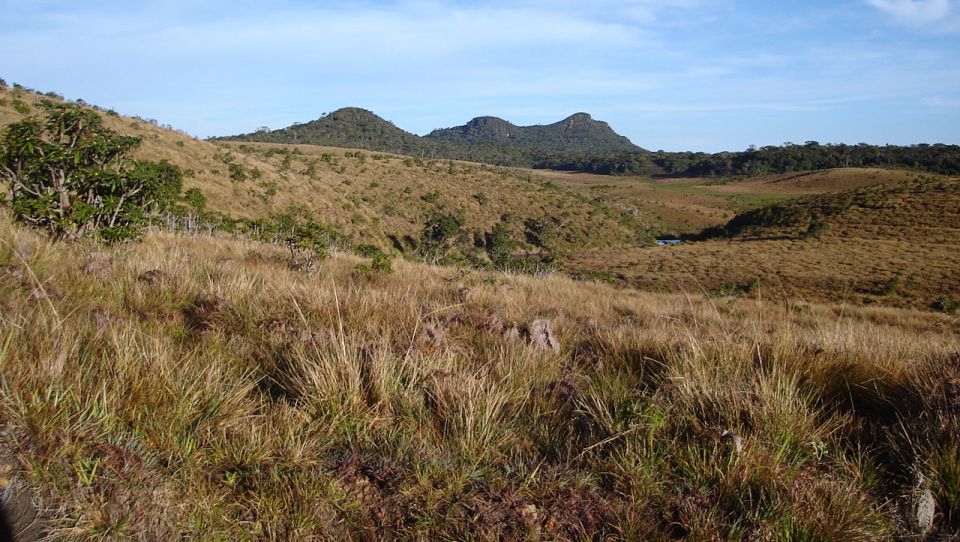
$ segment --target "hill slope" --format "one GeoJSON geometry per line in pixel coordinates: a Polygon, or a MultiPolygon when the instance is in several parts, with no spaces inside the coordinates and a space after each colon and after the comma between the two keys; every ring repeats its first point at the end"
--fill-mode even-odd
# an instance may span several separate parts
{"type": "Polygon", "coordinates": [[[647,249],[580,251],[567,261],[570,272],[602,277],[641,288],[672,291],[687,290],[739,295],[760,288],[763,295],[797,299],[903,306],[930,309],[959,299],[960,285],[960,178],[916,175],[908,181],[895,184],[881,184],[841,192],[801,197],[739,214],[722,227],[709,229],[708,240],[667,247],[647,249]]]}
{"type": "MultiPolygon", "coordinates": [[[[523,245],[525,221],[546,219],[558,225],[554,248],[566,250],[579,246],[625,246],[644,241],[647,224],[631,214],[556,185],[530,172],[454,161],[421,160],[392,154],[364,152],[310,145],[280,145],[202,141],[157,125],[155,121],[131,118],[104,112],[104,122],[109,128],[144,139],[137,156],[153,160],[167,160],[186,171],[185,188],[199,188],[207,198],[206,209],[239,218],[260,219],[290,212],[327,224],[359,244],[371,243],[389,250],[405,237],[416,236],[429,218],[438,214],[454,214],[463,219],[464,235],[482,236],[502,221],[523,245]]],[[[363,110],[349,110],[329,115],[317,126],[321,133],[330,134],[347,125],[357,128],[351,141],[357,144],[386,137],[403,147],[409,135],[363,110]]],[[[41,111],[40,101],[49,98],[24,90],[0,89],[0,127],[41,111]]]]}

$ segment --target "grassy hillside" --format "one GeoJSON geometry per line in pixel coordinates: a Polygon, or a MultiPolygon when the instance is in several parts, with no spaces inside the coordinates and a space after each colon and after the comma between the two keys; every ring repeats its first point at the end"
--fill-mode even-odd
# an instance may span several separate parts
{"type": "Polygon", "coordinates": [[[42,511],[34,526],[58,539],[290,539],[667,540],[671,539],[864,540],[911,539],[918,501],[933,499],[935,535],[946,538],[960,531],[960,380],[957,318],[913,311],[650,294],[570,281],[464,271],[399,262],[391,275],[356,271],[361,258],[335,254],[310,273],[292,271],[285,250],[236,239],[149,234],[143,243],[106,249],[86,244],[55,244],[12,225],[0,212],[0,469],[7,510],[42,511]]]}
{"type": "Polygon", "coordinates": [[[735,235],[670,247],[616,251],[583,251],[566,262],[569,270],[649,289],[672,291],[679,289],[741,295],[761,284],[768,296],[929,308],[960,298],[960,179],[912,174],[909,180],[895,184],[881,184],[837,193],[808,196],[745,212],[730,220],[725,229],[735,235]]]}
{"type": "MultiPolygon", "coordinates": [[[[254,219],[291,211],[329,225],[353,239],[356,244],[371,243],[390,250],[398,239],[416,235],[429,217],[439,213],[459,214],[465,223],[465,235],[481,236],[499,222],[506,223],[519,241],[523,243],[525,220],[546,220],[555,225],[554,249],[564,251],[579,246],[627,246],[649,241],[645,219],[557,186],[528,171],[449,161],[410,159],[398,155],[309,146],[214,143],[198,140],[147,121],[104,113],[105,124],[116,131],[144,138],[138,156],[153,160],[167,160],[186,171],[185,188],[199,188],[207,198],[207,208],[233,217],[254,219]]],[[[0,127],[40,111],[39,102],[46,97],[29,92],[0,89],[0,127]]]]}
{"type": "Polygon", "coordinates": [[[702,178],[679,178],[671,179],[599,175],[567,172],[543,171],[541,175],[570,190],[604,201],[608,205],[633,210],[647,218],[665,234],[694,233],[706,228],[727,222],[739,213],[805,195],[840,192],[856,188],[903,183],[920,178],[947,178],[905,170],[864,168],[837,169],[741,178],[718,179],[702,178]]]}

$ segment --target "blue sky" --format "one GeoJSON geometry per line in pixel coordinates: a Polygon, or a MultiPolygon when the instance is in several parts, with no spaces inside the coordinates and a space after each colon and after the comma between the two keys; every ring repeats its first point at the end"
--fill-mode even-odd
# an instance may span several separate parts
{"type": "Polygon", "coordinates": [[[288,0],[268,3],[245,0],[173,0],[162,2],[0,0],[0,78],[162,122],[202,137],[247,132],[262,125],[278,128],[349,105],[370,109],[405,129],[422,135],[434,128],[463,124],[474,116],[497,115],[518,124],[549,124],[581,110],[590,113],[646,149],[714,151],[804,141],[886,144],[960,143],[960,0],[815,0],[803,2],[713,0],[552,1],[534,0],[472,2],[449,0],[309,2],[288,0]]]}

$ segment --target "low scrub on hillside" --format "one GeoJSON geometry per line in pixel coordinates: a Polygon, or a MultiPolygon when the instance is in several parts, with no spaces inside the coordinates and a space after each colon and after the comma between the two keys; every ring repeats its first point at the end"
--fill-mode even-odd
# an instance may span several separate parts
{"type": "Polygon", "coordinates": [[[334,253],[308,269],[293,269],[286,248],[233,238],[149,233],[142,243],[104,248],[91,242],[53,243],[0,214],[0,450],[4,506],[36,515],[32,528],[58,539],[290,539],[665,540],[669,539],[874,540],[960,534],[960,328],[955,317],[935,313],[647,294],[555,277],[545,279],[393,262],[390,272],[356,272],[366,259],[334,253]]]}

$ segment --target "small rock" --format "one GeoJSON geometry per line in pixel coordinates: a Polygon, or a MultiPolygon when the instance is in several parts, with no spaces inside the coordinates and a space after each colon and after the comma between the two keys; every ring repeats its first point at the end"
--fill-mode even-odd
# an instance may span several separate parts
{"type": "Polygon", "coordinates": [[[936,503],[935,498],[926,481],[921,473],[918,477],[917,485],[913,493],[911,521],[913,527],[921,537],[926,537],[932,528],[934,519],[936,512],[936,503]]]}
{"type": "Polygon", "coordinates": [[[733,446],[738,455],[743,452],[743,441],[742,437],[733,433],[728,430],[726,430],[721,433],[720,440],[733,446]]]}
{"type": "Polygon", "coordinates": [[[519,328],[515,326],[511,326],[503,331],[503,337],[508,340],[513,341],[520,341],[521,335],[519,328]]]}
{"type": "Polygon", "coordinates": [[[543,350],[547,350],[560,351],[560,344],[552,328],[552,324],[550,320],[543,319],[539,319],[532,322],[529,327],[529,338],[530,344],[543,350]]]}
{"type": "Polygon", "coordinates": [[[506,323],[498,314],[494,314],[484,320],[482,325],[485,330],[492,333],[502,333],[506,327],[506,323]]]}
{"type": "Polygon", "coordinates": [[[93,258],[85,262],[81,267],[81,271],[86,274],[92,275],[103,280],[110,280],[113,276],[113,269],[109,261],[99,258],[93,258]]]}
{"type": "Polygon", "coordinates": [[[434,321],[429,321],[423,325],[420,334],[421,342],[428,345],[439,348],[446,342],[446,333],[443,327],[438,323],[434,321]]]}
{"type": "Polygon", "coordinates": [[[271,318],[263,322],[262,326],[268,333],[275,334],[284,334],[288,331],[286,322],[280,319],[276,318],[271,318]]]}
{"type": "Polygon", "coordinates": [[[140,274],[138,278],[141,282],[144,282],[152,286],[158,285],[166,279],[166,275],[158,269],[152,269],[140,274]]]}
{"type": "Polygon", "coordinates": [[[7,535],[13,540],[41,540],[46,533],[37,509],[34,503],[34,493],[20,481],[16,475],[16,468],[8,461],[0,459],[0,523],[0,538],[7,540],[3,535],[7,535]],[[4,532],[4,526],[8,532],[4,532]]]}
{"type": "Polygon", "coordinates": [[[111,319],[111,315],[105,310],[99,307],[90,310],[90,314],[96,326],[100,330],[104,330],[109,326],[111,319]]]}
{"type": "Polygon", "coordinates": [[[9,264],[0,265],[0,274],[7,275],[9,276],[17,282],[23,283],[26,277],[23,270],[19,267],[15,265],[9,264]]]}
{"type": "Polygon", "coordinates": [[[32,243],[24,239],[18,239],[14,242],[13,251],[18,258],[22,260],[28,260],[33,256],[35,248],[32,243]]]}

